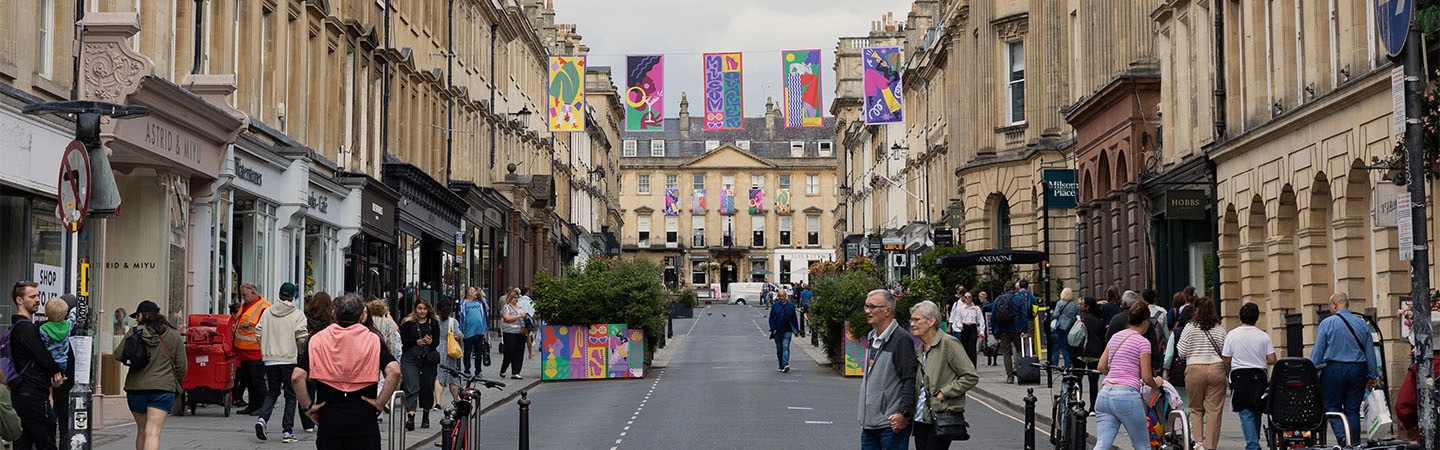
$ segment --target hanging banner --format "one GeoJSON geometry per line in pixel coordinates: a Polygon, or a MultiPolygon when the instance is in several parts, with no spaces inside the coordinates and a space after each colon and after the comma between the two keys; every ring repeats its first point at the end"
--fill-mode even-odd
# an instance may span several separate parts
{"type": "Polygon", "coordinates": [[[725,215],[734,215],[735,211],[734,189],[722,189],[722,196],[720,206],[720,214],[725,215]]]}
{"type": "Polygon", "coordinates": [[[749,214],[755,215],[758,214],[764,214],[764,199],[763,188],[752,188],[749,192],[749,214]]]}
{"type": "Polygon", "coordinates": [[[703,215],[707,212],[706,195],[706,189],[703,188],[699,189],[695,189],[693,194],[692,205],[693,215],[703,215]]]}
{"type": "Polygon", "coordinates": [[[790,189],[778,189],[776,196],[776,206],[775,210],[777,214],[784,215],[792,214],[792,210],[790,202],[791,198],[790,189]]]}
{"type": "Polygon", "coordinates": [[[821,83],[820,79],[821,69],[820,64],[821,50],[802,50],[782,51],[782,63],[784,86],[784,111],[787,127],[821,127],[823,121],[821,83]]]}
{"type": "Polygon", "coordinates": [[[664,55],[627,55],[626,60],[627,79],[625,95],[626,131],[634,132],[655,131],[663,131],[663,117],[664,55]]]}
{"type": "Polygon", "coordinates": [[[549,130],[553,132],[576,131],[583,131],[585,122],[585,77],[586,63],[585,56],[553,55],[549,59],[549,83],[547,106],[549,130]]]}
{"type": "Polygon", "coordinates": [[[678,193],[678,188],[666,188],[665,193],[665,204],[663,212],[667,216],[679,216],[678,193]]]}
{"type": "Polygon", "coordinates": [[[862,55],[864,68],[862,81],[864,90],[864,120],[867,125],[903,123],[903,94],[901,82],[902,70],[899,47],[870,47],[862,49],[862,55]]]}
{"type": "Polygon", "coordinates": [[[705,130],[735,130],[742,129],[743,107],[743,77],[742,54],[737,52],[731,53],[708,53],[703,55],[705,82],[705,130]]]}
{"type": "Polygon", "coordinates": [[[1077,206],[1079,195],[1079,184],[1076,180],[1076,171],[1072,169],[1045,169],[1043,173],[1043,179],[1045,196],[1045,208],[1050,209],[1072,209],[1077,206]]]}

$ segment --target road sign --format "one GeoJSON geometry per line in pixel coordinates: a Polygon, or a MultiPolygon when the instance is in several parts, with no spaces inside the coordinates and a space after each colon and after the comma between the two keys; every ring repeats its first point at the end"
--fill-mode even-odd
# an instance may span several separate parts
{"type": "Polygon", "coordinates": [[[77,233],[89,209],[91,168],[87,151],[85,146],[80,140],[73,140],[66,148],[62,158],[59,176],[58,191],[59,204],[58,209],[58,215],[68,231],[77,233]]]}
{"type": "Polygon", "coordinates": [[[1378,33],[1388,55],[1392,57],[1399,54],[1403,48],[1405,43],[1413,13],[1413,0],[1375,0],[1376,20],[1378,33]]]}

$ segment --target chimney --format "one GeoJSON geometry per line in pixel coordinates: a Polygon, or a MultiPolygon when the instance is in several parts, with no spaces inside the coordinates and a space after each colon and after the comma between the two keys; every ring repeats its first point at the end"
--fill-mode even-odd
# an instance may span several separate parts
{"type": "Polygon", "coordinates": [[[765,106],[766,111],[765,114],[765,124],[767,132],[773,140],[775,118],[779,111],[775,109],[773,99],[772,97],[768,97],[765,106]]]}
{"type": "Polygon", "coordinates": [[[679,123],[681,138],[682,141],[687,140],[689,136],[690,126],[690,116],[688,110],[689,105],[686,93],[682,90],[681,95],[679,117],[679,123]]]}

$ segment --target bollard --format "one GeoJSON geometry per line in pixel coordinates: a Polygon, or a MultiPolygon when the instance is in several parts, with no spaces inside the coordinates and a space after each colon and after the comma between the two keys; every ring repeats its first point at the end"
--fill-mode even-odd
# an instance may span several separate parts
{"type": "Polygon", "coordinates": [[[519,450],[529,450],[529,411],[531,402],[528,398],[528,391],[523,389],[520,393],[522,398],[516,403],[519,405],[519,450]]]}
{"type": "Polygon", "coordinates": [[[1035,407],[1037,399],[1033,394],[1034,388],[1027,388],[1027,395],[1024,399],[1025,406],[1024,429],[1024,450],[1035,450],[1035,407]]]}
{"type": "Polygon", "coordinates": [[[453,434],[457,423],[453,414],[447,414],[440,420],[441,434],[441,448],[446,450],[454,448],[455,443],[453,434]]]}

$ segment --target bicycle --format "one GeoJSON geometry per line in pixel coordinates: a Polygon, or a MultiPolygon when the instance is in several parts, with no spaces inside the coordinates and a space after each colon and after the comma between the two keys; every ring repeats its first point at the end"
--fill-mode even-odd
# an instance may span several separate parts
{"type": "Polygon", "coordinates": [[[1089,413],[1082,398],[1082,377],[1086,375],[1100,375],[1099,371],[1083,368],[1051,368],[1047,362],[1031,363],[1042,370],[1051,369],[1062,373],[1062,387],[1060,393],[1054,395],[1052,418],[1050,426],[1050,440],[1056,450],[1083,450],[1087,443],[1087,420],[1089,413]]]}
{"type": "Polygon", "coordinates": [[[465,380],[464,386],[461,390],[459,397],[452,402],[452,408],[448,408],[440,422],[442,430],[450,430],[441,434],[441,440],[435,444],[443,450],[468,450],[480,448],[480,438],[479,413],[474,406],[481,396],[481,391],[473,386],[478,382],[485,388],[500,390],[506,386],[503,382],[488,380],[478,376],[470,376],[453,367],[440,364],[439,368],[458,378],[465,380]],[[472,434],[471,425],[474,421],[474,429],[472,434]]]}

